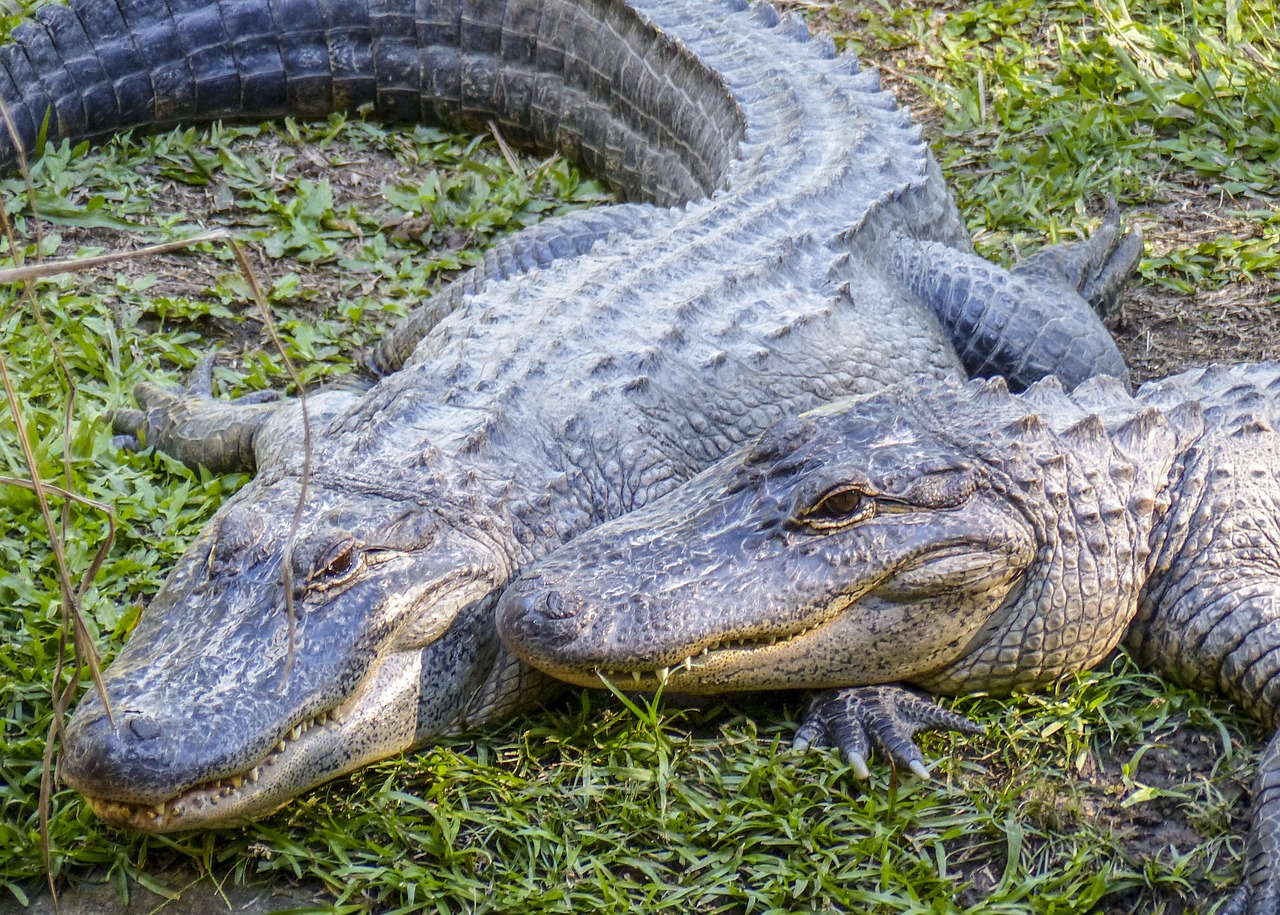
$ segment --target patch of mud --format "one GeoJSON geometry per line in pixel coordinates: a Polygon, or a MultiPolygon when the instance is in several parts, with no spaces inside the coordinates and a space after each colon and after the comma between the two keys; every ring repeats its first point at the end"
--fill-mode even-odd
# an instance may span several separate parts
{"type": "MultiPolygon", "coordinates": [[[[1110,324],[1130,367],[1136,382],[1146,381],[1204,363],[1254,361],[1280,358],[1280,283],[1271,277],[1240,275],[1225,286],[1185,293],[1157,283],[1136,284],[1127,294],[1120,313],[1110,324]]],[[[1210,187],[1187,188],[1184,194],[1155,208],[1144,210],[1130,217],[1146,234],[1148,260],[1163,258],[1173,250],[1195,248],[1226,236],[1243,241],[1255,236],[1257,225],[1240,217],[1240,203],[1228,199],[1210,187]]]]}

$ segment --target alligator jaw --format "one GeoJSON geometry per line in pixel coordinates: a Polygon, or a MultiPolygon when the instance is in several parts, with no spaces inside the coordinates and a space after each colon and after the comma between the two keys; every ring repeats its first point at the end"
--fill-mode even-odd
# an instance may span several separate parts
{"type": "Polygon", "coordinates": [[[543,664],[544,669],[559,679],[582,686],[597,686],[602,682],[624,690],[654,691],[660,688],[680,693],[720,692],[723,688],[715,679],[716,671],[729,671],[751,666],[768,667],[773,659],[790,653],[797,644],[810,637],[819,635],[850,602],[843,602],[839,611],[823,613],[819,619],[789,632],[741,638],[729,638],[695,648],[681,660],[668,665],[637,668],[620,666],[584,672],[580,669],[555,667],[554,662],[543,664]]]}
{"type": "Polygon", "coordinates": [[[622,689],[666,689],[694,693],[913,681],[951,664],[1018,593],[1023,574],[1036,557],[1034,532],[1018,508],[1002,497],[984,464],[935,435],[928,415],[911,431],[891,396],[850,401],[810,414],[803,434],[767,437],[661,499],[588,532],[534,564],[506,588],[498,608],[498,632],[520,659],[558,678],[592,686],[601,676],[622,689]]]}
{"type": "Polygon", "coordinates": [[[127,803],[83,794],[93,812],[111,825],[153,832],[169,832],[209,825],[210,817],[219,825],[237,825],[278,808],[288,797],[273,806],[263,806],[270,803],[270,786],[280,772],[300,754],[299,741],[317,738],[308,736],[313,728],[338,730],[341,726],[342,712],[336,709],[299,723],[262,760],[247,771],[200,783],[169,799],[152,805],[127,803]],[[268,793],[266,798],[258,787],[260,783],[268,793]]]}
{"type": "Polygon", "coordinates": [[[97,695],[88,693],[67,725],[60,766],[62,779],[90,799],[93,809],[111,823],[151,831],[234,825],[262,817],[311,787],[456,728],[494,662],[464,648],[482,623],[492,629],[491,594],[510,574],[485,545],[453,529],[435,513],[398,500],[351,492],[315,479],[299,535],[298,578],[312,579],[337,551],[345,577],[335,586],[302,590],[295,599],[291,623],[280,580],[282,539],[298,488],[291,478],[264,488],[253,482],[228,503],[180,561],[169,581],[147,609],[129,643],[103,674],[113,717],[109,720],[97,695]],[[357,497],[365,509],[358,525],[349,524],[346,506],[357,497]],[[431,696],[422,697],[424,668],[432,671],[431,696]]]}
{"type": "Polygon", "coordinates": [[[392,653],[365,681],[358,693],[340,705],[294,724],[272,749],[250,767],[192,785],[176,795],[153,803],[123,801],[95,795],[68,779],[85,797],[94,813],[112,825],[157,833],[199,828],[236,826],[255,820],[282,807],[301,791],[319,782],[310,774],[322,766],[326,773],[323,782],[413,746],[417,723],[416,710],[421,677],[421,653],[412,651],[392,653]]]}

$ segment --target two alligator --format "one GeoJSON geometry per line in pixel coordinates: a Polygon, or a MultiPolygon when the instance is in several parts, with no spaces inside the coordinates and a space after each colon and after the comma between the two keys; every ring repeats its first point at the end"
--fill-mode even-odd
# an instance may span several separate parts
{"type": "Polygon", "coordinates": [[[1107,307],[1129,273],[1141,243],[1110,225],[1088,244],[1043,252],[1014,275],[975,256],[921,134],[871,75],[768,8],[658,0],[641,8],[611,0],[411,3],[337,0],[136,0],[115,4],[84,0],[70,8],[49,7],[1,53],[11,75],[29,62],[42,77],[2,89],[23,138],[48,110],[51,136],[97,130],[77,119],[94,86],[52,76],[60,60],[146,65],[146,81],[129,69],[106,84],[166,88],[147,108],[135,92],[118,113],[121,126],[213,113],[260,116],[290,109],[304,86],[308,104],[368,104],[385,117],[440,117],[457,124],[497,121],[508,138],[572,153],[640,202],[553,222],[503,244],[447,317],[411,318],[371,360],[389,373],[365,391],[331,390],[308,398],[312,448],[307,456],[298,404],[225,404],[141,388],[142,413],[118,417],[120,426],[196,465],[256,467],[256,478],[224,506],[181,560],[104,677],[116,724],[94,695],[84,699],[67,729],[60,771],[109,822],[158,831],[240,822],[269,812],[312,784],[533,702],[550,681],[509,654],[494,632],[493,604],[518,570],[589,527],[648,503],[789,415],[908,378],[941,379],[967,366],[1031,380],[1053,370],[1073,380],[1124,367],[1093,309],[1107,307]]]}
{"type": "Polygon", "coordinates": [[[256,468],[256,479],[227,504],[182,559],[105,677],[116,726],[88,696],[68,727],[60,771],[109,822],[157,831],[241,822],[267,813],[312,784],[531,703],[551,683],[497,641],[493,607],[516,572],[593,527],[646,505],[790,415],[910,379],[937,382],[959,372],[1006,375],[1017,386],[1054,373],[1071,385],[1097,373],[1124,376],[1123,364],[1094,313],[1113,303],[1139,254],[1140,241],[1110,224],[1088,244],[1051,249],[1010,273],[977,258],[921,135],[868,72],[769,7],[689,0],[547,0],[399,2],[395,0],[78,0],[69,7],[45,7],[0,50],[0,92],[27,153],[40,138],[96,139],[126,129],[221,117],[260,118],[368,106],[380,117],[474,126],[496,121],[519,144],[565,152],[637,202],[551,222],[502,244],[481,269],[392,332],[370,361],[384,377],[364,391],[325,391],[308,399],[313,449],[304,455],[298,404],[224,404],[143,388],[140,413],[121,415],[119,426],[195,465],[256,468]]]}

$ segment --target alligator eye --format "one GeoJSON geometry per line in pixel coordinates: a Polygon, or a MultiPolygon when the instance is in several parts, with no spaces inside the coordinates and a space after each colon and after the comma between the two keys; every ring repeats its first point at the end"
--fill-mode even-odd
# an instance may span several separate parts
{"type": "Polygon", "coordinates": [[[873,498],[854,488],[840,488],[830,491],[818,500],[799,520],[808,527],[821,531],[836,530],[866,519],[874,515],[876,506],[873,498]]]}
{"type": "Polygon", "coordinates": [[[322,589],[342,583],[356,571],[360,564],[360,553],[353,540],[347,540],[333,545],[317,561],[309,577],[308,587],[322,589]]]}

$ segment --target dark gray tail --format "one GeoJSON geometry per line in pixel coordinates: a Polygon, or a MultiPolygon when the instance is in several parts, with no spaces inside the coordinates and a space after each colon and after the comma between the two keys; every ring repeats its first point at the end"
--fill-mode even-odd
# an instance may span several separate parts
{"type": "Polygon", "coordinates": [[[45,6],[0,49],[0,91],[18,138],[0,137],[0,167],[13,170],[20,150],[30,156],[45,129],[49,139],[100,140],[125,130],[223,118],[260,120],[287,114],[306,118],[368,106],[377,117],[482,129],[492,120],[516,143],[565,153],[633,197],[667,204],[703,196],[718,185],[744,128],[734,99],[691,53],[622,4],[594,0],[74,0],[69,6],[45,6]],[[607,59],[600,59],[601,34],[612,35],[607,59]]]}

